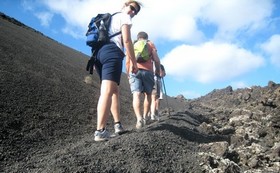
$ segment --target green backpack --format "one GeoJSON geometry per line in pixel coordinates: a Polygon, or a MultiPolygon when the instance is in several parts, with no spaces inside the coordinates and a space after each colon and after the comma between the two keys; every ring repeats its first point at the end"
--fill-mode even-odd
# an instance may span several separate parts
{"type": "Polygon", "coordinates": [[[145,62],[150,59],[149,47],[148,47],[149,45],[147,44],[147,40],[139,40],[134,43],[134,51],[137,62],[140,63],[145,62]]]}

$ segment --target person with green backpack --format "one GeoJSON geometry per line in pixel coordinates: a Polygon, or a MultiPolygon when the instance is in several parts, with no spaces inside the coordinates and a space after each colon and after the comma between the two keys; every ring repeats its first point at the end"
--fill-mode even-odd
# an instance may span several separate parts
{"type": "Polygon", "coordinates": [[[148,34],[145,32],[139,32],[137,36],[137,40],[134,44],[134,51],[137,63],[138,71],[137,73],[132,73],[132,63],[130,59],[126,58],[126,70],[129,80],[131,91],[133,95],[133,107],[137,120],[136,124],[136,128],[139,129],[145,125],[148,118],[148,114],[150,110],[151,100],[151,96],[154,85],[154,72],[159,76],[160,66],[160,62],[155,45],[148,39],[148,34]],[[141,94],[144,94],[143,111],[141,114],[141,94]],[[153,63],[155,64],[155,69],[154,71],[153,63]]]}

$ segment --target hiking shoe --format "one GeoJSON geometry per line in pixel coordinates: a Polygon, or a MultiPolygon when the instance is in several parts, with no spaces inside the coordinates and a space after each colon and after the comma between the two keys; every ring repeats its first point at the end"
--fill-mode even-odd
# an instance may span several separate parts
{"type": "Polygon", "coordinates": [[[149,116],[145,116],[147,117],[143,118],[143,125],[148,125],[146,124],[150,123],[151,117],[149,116]]]}
{"type": "Polygon", "coordinates": [[[136,129],[141,129],[144,125],[143,119],[139,120],[138,120],[136,124],[136,129]]]}
{"type": "Polygon", "coordinates": [[[94,138],[95,141],[104,141],[109,140],[110,136],[110,133],[105,129],[102,131],[96,130],[94,134],[95,137],[94,138]]]}
{"type": "Polygon", "coordinates": [[[159,121],[159,116],[155,115],[151,115],[151,120],[154,121],[159,121]]]}
{"type": "Polygon", "coordinates": [[[117,134],[121,134],[125,131],[121,123],[117,123],[114,125],[115,133],[117,134]]]}
{"type": "Polygon", "coordinates": [[[160,121],[160,117],[157,115],[156,114],[155,119],[158,121],[160,121]]]}

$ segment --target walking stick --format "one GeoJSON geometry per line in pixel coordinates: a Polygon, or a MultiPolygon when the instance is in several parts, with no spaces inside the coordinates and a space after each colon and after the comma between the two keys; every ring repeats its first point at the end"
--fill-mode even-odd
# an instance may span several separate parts
{"type": "Polygon", "coordinates": [[[162,81],[164,89],[166,100],[168,110],[168,114],[170,117],[170,113],[168,101],[166,89],[164,79],[164,77],[162,77],[162,81]]]}

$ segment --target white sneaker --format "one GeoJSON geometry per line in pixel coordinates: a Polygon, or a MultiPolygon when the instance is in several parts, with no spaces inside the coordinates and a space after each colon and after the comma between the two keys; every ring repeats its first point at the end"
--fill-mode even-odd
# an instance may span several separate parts
{"type": "Polygon", "coordinates": [[[159,121],[160,119],[160,118],[157,114],[155,117],[155,120],[159,121]]]}
{"type": "Polygon", "coordinates": [[[140,129],[144,126],[144,122],[142,118],[141,120],[137,120],[136,127],[136,129],[140,129]]]}
{"type": "Polygon", "coordinates": [[[114,125],[115,133],[117,134],[121,134],[125,131],[121,123],[117,123],[114,125]]]}
{"type": "Polygon", "coordinates": [[[155,115],[151,115],[151,120],[155,121],[159,121],[159,116],[155,115]]]}
{"type": "Polygon", "coordinates": [[[105,129],[102,131],[96,130],[94,134],[95,137],[94,140],[99,142],[100,141],[105,141],[109,140],[110,136],[110,133],[105,129]]]}

